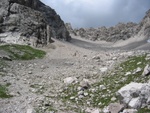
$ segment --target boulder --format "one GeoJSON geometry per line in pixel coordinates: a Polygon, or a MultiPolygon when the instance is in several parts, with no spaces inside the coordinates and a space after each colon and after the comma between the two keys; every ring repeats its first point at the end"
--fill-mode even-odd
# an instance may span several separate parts
{"type": "Polygon", "coordinates": [[[81,86],[83,90],[86,89],[90,88],[89,80],[85,79],[84,79],[80,82],[80,86],[81,86]]]}
{"type": "Polygon", "coordinates": [[[148,76],[150,73],[150,66],[148,65],[146,65],[142,74],[142,76],[148,76]]]}
{"type": "Polygon", "coordinates": [[[63,80],[65,84],[71,84],[76,81],[77,81],[77,78],[73,77],[68,77],[63,80]]]}
{"type": "Polygon", "coordinates": [[[145,104],[148,105],[149,101],[148,102],[150,95],[150,84],[148,83],[135,83],[133,82],[123,87],[117,92],[117,96],[119,97],[121,103],[131,108],[138,109],[142,107],[143,106],[145,106],[145,104]]]}

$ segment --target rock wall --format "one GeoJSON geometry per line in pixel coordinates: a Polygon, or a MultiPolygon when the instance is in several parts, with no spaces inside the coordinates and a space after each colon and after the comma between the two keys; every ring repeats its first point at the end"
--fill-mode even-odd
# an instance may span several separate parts
{"type": "Polygon", "coordinates": [[[53,37],[66,40],[69,41],[71,38],[64,24],[64,23],[59,16],[60,15],[57,15],[55,11],[38,0],[1,0],[0,3],[0,33],[13,32],[11,33],[17,32],[28,39],[29,38],[36,38],[36,39],[38,43],[46,44],[51,41],[51,37],[53,37]]]}
{"type": "Polygon", "coordinates": [[[66,27],[70,33],[71,34],[75,34],[73,35],[79,36],[83,38],[95,41],[96,40],[103,40],[111,42],[114,42],[120,40],[125,40],[135,36],[135,35],[144,36],[146,38],[150,37],[150,10],[146,12],[146,16],[143,18],[141,22],[137,24],[132,22],[126,23],[127,24],[123,23],[119,23],[116,25],[112,27],[107,28],[107,27],[103,26],[105,27],[93,28],[86,28],[72,29],[71,24],[69,23],[66,24],[66,27]]]}
{"type": "Polygon", "coordinates": [[[136,33],[137,31],[138,35],[143,35],[147,38],[150,38],[150,10],[147,11],[145,16],[142,20],[137,26],[136,33]]]}

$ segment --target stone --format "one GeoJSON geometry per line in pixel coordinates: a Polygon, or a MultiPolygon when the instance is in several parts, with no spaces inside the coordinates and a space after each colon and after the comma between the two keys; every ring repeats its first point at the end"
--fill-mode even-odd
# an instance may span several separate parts
{"type": "Polygon", "coordinates": [[[129,72],[126,72],[125,76],[131,75],[133,73],[129,72]]]}
{"type": "Polygon", "coordinates": [[[128,106],[132,108],[136,109],[140,108],[142,103],[141,102],[140,98],[138,97],[136,98],[132,98],[129,103],[128,106]]]}
{"type": "Polygon", "coordinates": [[[46,67],[47,66],[41,65],[41,69],[45,69],[46,67]]]}
{"type": "Polygon", "coordinates": [[[80,91],[82,90],[82,87],[78,87],[77,90],[80,91]]]}
{"type": "Polygon", "coordinates": [[[99,109],[95,109],[91,108],[92,109],[88,108],[84,111],[87,113],[100,113],[100,110],[99,109]]]}
{"type": "Polygon", "coordinates": [[[83,95],[84,94],[84,90],[83,92],[82,90],[78,92],[78,95],[83,95]]]}
{"type": "Polygon", "coordinates": [[[135,109],[124,109],[122,113],[136,113],[139,112],[135,109]]]}
{"type": "Polygon", "coordinates": [[[70,97],[70,100],[74,100],[76,98],[74,97],[70,97]]]}
{"type": "Polygon", "coordinates": [[[107,88],[103,85],[101,85],[98,87],[102,90],[105,90],[107,88]]]}
{"type": "Polygon", "coordinates": [[[112,97],[111,100],[112,101],[116,101],[117,100],[116,97],[112,97]]]}
{"type": "Polygon", "coordinates": [[[131,82],[131,83],[123,87],[117,92],[117,96],[118,96],[121,103],[128,106],[129,108],[138,109],[142,107],[143,106],[147,106],[149,105],[150,89],[150,84],[148,83],[137,83],[131,82]]]}
{"type": "Polygon", "coordinates": [[[84,92],[84,96],[88,96],[88,93],[86,92],[84,92]]]}
{"type": "Polygon", "coordinates": [[[77,78],[73,77],[68,77],[63,80],[65,84],[71,84],[77,80],[77,78]]]}
{"type": "Polygon", "coordinates": [[[7,60],[8,61],[12,61],[12,60],[9,56],[5,55],[0,55],[0,59],[7,60]]]}
{"type": "Polygon", "coordinates": [[[28,108],[26,113],[37,113],[33,110],[35,109],[30,108],[29,110],[28,108]]]}
{"type": "Polygon", "coordinates": [[[109,108],[110,107],[104,107],[103,112],[104,113],[110,113],[109,108]]]}
{"type": "Polygon", "coordinates": [[[119,95],[117,95],[121,98],[119,99],[123,99],[120,101],[124,104],[128,104],[131,100],[132,99],[131,92],[134,92],[138,90],[141,90],[143,84],[141,83],[135,83],[133,82],[121,88],[118,92],[119,95]]]}
{"type": "Polygon", "coordinates": [[[91,59],[99,60],[100,58],[100,56],[95,56],[91,59]]]}
{"type": "Polygon", "coordinates": [[[143,74],[142,72],[142,76],[148,76],[150,73],[150,66],[147,64],[144,69],[143,74]]]}
{"type": "Polygon", "coordinates": [[[149,105],[150,105],[150,97],[148,98],[146,103],[149,105]]]}
{"type": "Polygon", "coordinates": [[[135,72],[138,73],[142,71],[143,70],[139,67],[138,67],[135,72]]]}
{"type": "Polygon", "coordinates": [[[92,113],[100,113],[98,109],[96,109],[91,112],[92,113]]]}
{"type": "Polygon", "coordinates": [[[143,62],[138,62],[137,65],[139,65],[143,62]]]}
{"type": "Polygon", "coordinates": [[[105,72],[109,69],[106,67],[102,67],[104,68],[100,68],[101,73],[102,72],[105,72]]]}
{"type": "Polygon", "coordinates": [[[118,113],[123,110],[124,106],[118,103],[111,103],[109,106],[109,111],[112,113],[118,113]]]}
{"type": "Polygon", "coordinates": [[[79,95],[78,98],[81,99],[85,97],[83,95],[79,95]]]}
{"type": "Polygon", "coordinates": [[[80,83],[80,87],[81,85],[82,89],[86,89],[90,88],[89,80],[88,79],[83,79],[80,83]]]}
{"type": "Polygon", "coordinates": [[[29,71],[28,74],[32,74],[32,71],[29,71]]]}
{"type": "Polygon", "coordinates": [[[147,54],[146,58],[144,59],[146,60],[150,60],[150,54],[147,54]]]}

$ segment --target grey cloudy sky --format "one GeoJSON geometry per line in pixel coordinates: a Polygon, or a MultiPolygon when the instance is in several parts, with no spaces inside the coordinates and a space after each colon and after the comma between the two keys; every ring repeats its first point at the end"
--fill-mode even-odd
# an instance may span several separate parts
{"type": "Polygon", "coordinates": [[[145,16],[145,12],[149,9],[150,9],[150,0],[40,0],[43,2],[47,5],[53,8],[60,16],[64,22],[68,22],[71,23],[74,28],[85,27],[94,27],[107,26],[111,26],[115,25],[119,22],[123,22],[125,23],[130,21],[133,22],[137,22],[137,23],[145,16]]]}

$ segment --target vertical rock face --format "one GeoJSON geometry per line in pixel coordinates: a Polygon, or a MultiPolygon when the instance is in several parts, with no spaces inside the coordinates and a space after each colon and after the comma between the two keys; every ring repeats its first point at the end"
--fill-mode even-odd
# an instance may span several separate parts
{"type": "Polygon", "coordinates": [[[139,35],[143,35],[147,38],[150,38],[150,10],[147,11],[145,16],[142,20],[138,25],[136,31],[139,35]]]}
{"type": "Polygon", "coordinates": [[[64,39],[68,41],[71,39],[68,32],[65,27],[64,23],[59,16],[60,15],[57,15],[55,11],[38,0],[1,0],[0,3],[0,33],[11,32],[18,32],[22,35],[20,36],[24,36],[28,38],[36,37],[38,43],[47,44],[47,42],[49,42],[51,37],[59,38],[60,39],[64,39]]]}

